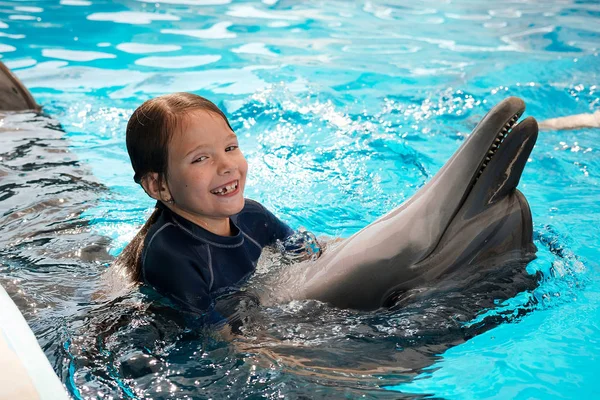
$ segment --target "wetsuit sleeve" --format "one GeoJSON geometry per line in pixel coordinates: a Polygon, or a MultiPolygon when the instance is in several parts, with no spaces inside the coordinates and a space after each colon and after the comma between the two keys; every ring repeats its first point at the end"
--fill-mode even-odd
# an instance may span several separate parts
{"type": "Polygon", "coordinates": [[[299,261],[307,257],[312,257],[313,255],[320,256],[321,252],[320,246],[313,234],[301,228],[297,231],[295,231],[279,219],[262,205],[261,206],[270,225],[272,227],[270,244],[277,243],[281,250],[288,253],[293,258],[299,261]]]}
{"type": "Polygon", "coordinates": [[[284,241],[289,237],[294,234],[294,230],[285,223],[279,219],[271,212],[267,209],[264,206],[260,205],[263,211],[266,220],[269,227],[269,239],[268,244],[271,245],[275,244],[277,240],[284,241]]]}
{"type": "Polygon", "coordinates": [[[198,263],[203,261],[190,249],[176,249],[181,251],[167,251],[153,244],[145,255],[143,271],[144,281],[161,293],[194,312],[205,313],[211,306],[211,300],[208,285],[201,273],[198,263]]]}

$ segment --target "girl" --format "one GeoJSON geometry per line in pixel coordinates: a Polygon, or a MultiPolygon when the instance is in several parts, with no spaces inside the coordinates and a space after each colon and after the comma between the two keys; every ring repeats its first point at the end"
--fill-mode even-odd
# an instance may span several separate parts
{"type": "Polygon", "coordinates": [[[175,93],[146,101],[132,115],[127,125],[126,140],[127,148],[135,174],[133,179],[141,185],[147,194],[157,201],[155,210],[140,231],[118,258],[117,263],[124,267],[135,281],[147,283],[158,291],[194,311],[203,312],[213,307],[218,297],[234,290],[252,274],[263,247],[291,238],[294,231],[259,203],[243,197],[248,165],[239,147],[237,138],[224,114],[216,105],[204,98],[190,93],[175,93]]]}

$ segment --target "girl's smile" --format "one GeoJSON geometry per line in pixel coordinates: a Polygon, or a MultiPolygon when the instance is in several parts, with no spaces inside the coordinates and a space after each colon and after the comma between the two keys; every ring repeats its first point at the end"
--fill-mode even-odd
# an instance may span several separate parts
{"type": "Polygon", "coordinates": [[[215,189],[211,190],[211,193],[221,197],[226,197],[224,196],[230,197],[238,193],[239,186],[239,182],[240,181],[237,180],[230,182],[223,185],[215,189]]]}

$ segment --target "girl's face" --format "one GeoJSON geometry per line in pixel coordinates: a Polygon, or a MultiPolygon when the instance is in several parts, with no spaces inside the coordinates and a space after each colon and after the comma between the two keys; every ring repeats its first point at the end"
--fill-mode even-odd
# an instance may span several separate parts
{"type": "Polygon", "coordinates": [[[248,166],[247,162],[239,148],[237,137],[220,115],[201,110],[189,114],[185,119],[181,129],[173,135],[169,144],[168,155],[168,174],[166,178],[167,185],[174,202],[171,207],[174,211],[204,227],[208,227],[241,211],[244,206],[243,194],[248,166]]]}

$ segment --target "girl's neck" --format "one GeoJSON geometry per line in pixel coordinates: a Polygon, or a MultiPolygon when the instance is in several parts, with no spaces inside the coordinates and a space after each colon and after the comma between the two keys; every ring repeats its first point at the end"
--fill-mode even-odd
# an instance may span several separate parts
{"type": "Polygon", "coordinates": [[[198,215],[190,213],[177,207],[173,205],[167,205],[168,208],[173,212],[190,221],[212,233],[222,236],[232,236],[232,231],[229,217],[221,218],[215,218],[199,217],[198,215]]]}

